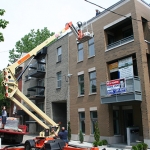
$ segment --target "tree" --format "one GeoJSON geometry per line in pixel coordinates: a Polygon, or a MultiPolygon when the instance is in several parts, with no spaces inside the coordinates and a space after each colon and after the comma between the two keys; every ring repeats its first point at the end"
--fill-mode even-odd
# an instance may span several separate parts
{"type": "Polygon", "coordinates": [[[68,123],[68,141],[72,140],[71,139],[71,132],[70,121],[68,123]]]}
{"type": "Polygon", "coordinates": [[[53,35],[54,35],[54,32],[50,33],[50,31],[45,27],[44,29],[40,30],[39,29],[36,31],[33,29],[26,35],[17,42],[16,43],[15,48],[13,48],[13,49],[9,51],[9,60],[12,64],[13,63],[19,58],[20,58],[21,54],[24,53],[30,52],[30,51],[43,42],[48,38],[53,35]]]}
{"type": "Polygon", "coordinates": [[[79,136],[79,140],[82,144],[84,140],[84,137],[82,131],[80,130],[79,136]]]}
{"type": "MultiPolygon", "coordinates": [[[[0,28],[5,29],[6,27],[9,22],[3,19],[0,19],[0,28]]],[[[4,41],[4,38],[2,33],[0,31],[0,42],[4,41]]],[[[5,12],[5,10],[4,9],[0,9],[0,16],[3,16],[5,12]]]]}
{"type": "MultiPolygon", "coordinates": [[[[7,98],[5,98],[4,93],[4,86],[3,88],[2,84],[0,86],[0,108],[5,105],[7,107],[11,106],[10,105],[10,100],[7,98]]],[[[0,72],[0,84],[1,82],[2,83],[3,79],[3,75],[1,71],[0,72]]],[[[1,110],[0,113],[1,115],[1,110]]]]}
{"type": "Polygon", "coordinates": [[[93,144],[96,148],[99,144],[100,140],[100,133],[98,125],[98,122],[95,122],[94,132],[94,136],[95,142],[94,140],[93,144]]]}

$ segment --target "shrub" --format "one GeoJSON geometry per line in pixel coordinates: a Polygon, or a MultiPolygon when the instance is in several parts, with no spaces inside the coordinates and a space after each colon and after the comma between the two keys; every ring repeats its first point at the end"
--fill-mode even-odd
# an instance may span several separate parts
{"type": "Polygon", "coordinates": [[[103,144],[102,140],[101,142],[100,140],[98,143],[98,146],[102,146],[103,144]]]}
{"type": "Polygon", "coordinates": [[[105,140],[102,140],[102,145],[107,145],[108,144],[107,140],[103,139],[105,140]]]}
{"type": "Polygon", "coordinates": [[[146,143],[142,143],[143,147],[143,150],[147,150],[148,149],[148,145],[146,143]]]}
{"type": "Polygon", "coordinates": [[[96,147],[100,144],[96,141],[94,141],[93,144],[94,147],[96,147]]]}
{"type": "Polygon", "coordinates": [[[95,127],[94,130],[95,128],[94,133],[94,137],[95,141],[99,142],[100,138],[100,132],[98,126],[98,122],[95,123],[95,127]]]}
{"type": "Polygon", "coordinates": [[[80,131],[79,136],[79,140],[82,144],[84,140],[84,137],[82,131],[80,131]]]}
{"type": "Polygon", "coordinates": [[[138,150],[143,150],[143,145],[144,144],[141,143],[137,144],[138,150]]]}
{"type": "Polygon", "coordinates": [[[138,150],[138,147],[134,145],[133,147],[132,145],[132,150],[138,150]]]}

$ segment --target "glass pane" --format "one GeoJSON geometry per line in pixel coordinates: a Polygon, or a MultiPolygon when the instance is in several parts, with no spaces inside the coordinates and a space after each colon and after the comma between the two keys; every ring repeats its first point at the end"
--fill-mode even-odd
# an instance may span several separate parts
{"type": "Polygon", "coordinates": [[[84,73],[83,75],[79,75],[79,79],[78,77],[80,83],[82,81],[83,83],[84,80],[84,73]]]}
{"type": "Polygon", "coordinates": [[[96,77],[96,72],[94,71],[95,72],[90,72],[90,79],[95,79],[96,77]]]}
{"type": "Polygon", "coordinates": [[[81,44],[78,44],[78,50],[82,49],[83,47],[83,43],[79,43],[81,44]]]}
{"type": "Polygon", "coordinates": [[[57,52],[58,56],[62,54],[61,49],[61,48],[60,46],[57,50],[57,52]]]}
{"type": "Polygon", "coordinates": [[[85,119],[85,112],[80,112],[80,119],[85,119]]]}
{"type": "Polygon", "coordinates": [[[91,93],[95,93],[96,91],[96,80],[94,80],[90,81],[90,83],[91,93]]]}
{"type": "Polygon", "coordinates": [[[118,110],[114,110],[113,113],[113,122],[114,134],[116,135],[120,134],[119,123],[119,111],[118,110]]]}
{"type": "Polygon", "coordinates": [[[79,51],[78,52],[78,61],[82,61],[83,59],[83,49],[79,51]]]}
{"type": "Polygon", "coordinates": [[[93,111],[92,113],[91,111],[91,118],[97,118],[97,111],[93,111]]]}
{"type": "Polygon", "coordinates": [[[89,57],[96,55],[95,54],[95,52],[94,45],[90,45],[89,48],[89,57]]]}
{"type": "Polygon", "coordinates": [[[94,43],[94,38],[93,38],[88,41],[89,45],[94,43]]]}
{"type": "Polygon", "coordinates": [[[83,119],[81,122],[81,130],[84,134],[85,132],[85,123],[83,119]]]}
{"type": "Polygon", "coordinates": [[[80,83],[80,95],[84,95],[84,83],[80,83]]]}

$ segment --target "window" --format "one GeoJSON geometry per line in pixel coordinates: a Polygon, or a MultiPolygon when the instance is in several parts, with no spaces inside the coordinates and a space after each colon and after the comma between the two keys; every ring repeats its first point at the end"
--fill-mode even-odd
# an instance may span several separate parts
{"type": "Polygon", "coordinates": [[[94,134],[95,128],[95,123],[98,121],[97,116],[97,111],[92,111],[90,112],[91,120],[91,134],[94,134]]]}
{"type": "Polygon", "coordinates": [[[119,121],[119,110],[113,110],[113,123],[114,131],[114,135],[119,135],[120,134],[119,121]]]}
{"type": "Polygon", "coordinates": [[[95,56],[95,52],[94,43],[94,38],[93,38],[88,41],[89,51],[89,57],[95,56]]]}
{"type": "Polygon", "coordinates": [[[79,112],[79,123],[80,127],[78,128],[83,132],[81,133],[85,133],[85,112],[79,112]]]}
{"type": "Polygon", "coordinates": [[[91,72],[89,73],[90,83],[90,93],[95,93],[96,91],[96,71],[91,72]]]}
{"type": "Polygon", "coordinates": [[[61,62],[61,61],[62,57],[61,59],[62,55],[62,47],[58,47],[60,48],[57,48],[57,62],[61,62]]]}
{"type": "Polygon", "coordinates": [[[79,43],[81,44],[78,44],[78,62],[83,61],[83,43],[79,43]]]}
{"type": "Polygon", "coordinates": [[[61,72],[58,72],[57,75],[57,88],[61,88],[61,72]]]}
{"type": "Polygon", "coordinates": [[[79,90],[79,95],[84,95],[84,74],[78,76],[79,90]]]}

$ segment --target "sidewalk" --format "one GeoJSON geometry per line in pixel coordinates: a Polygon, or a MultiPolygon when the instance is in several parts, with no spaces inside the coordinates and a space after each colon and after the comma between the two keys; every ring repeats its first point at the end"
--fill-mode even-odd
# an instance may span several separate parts
{"type": "MultiPolygon", "coordinates": [[[[119,144],[121,145],[116,144],[116,146],[114,145],[110,146],[112,145],[108,146],[99,146],[99,149],[102,150],[104,149],[109,150],[131,150],[132,147],[131,146],[127,146],[122,144],[123,145],[119,144]]],[[[72,139],[69,143],[70,146],[81,147],[85,148],[89,148],[93,147],[93,144],[88,142],[79,143],[81,142],[79,141],[72,141],[72,139]]]]}

